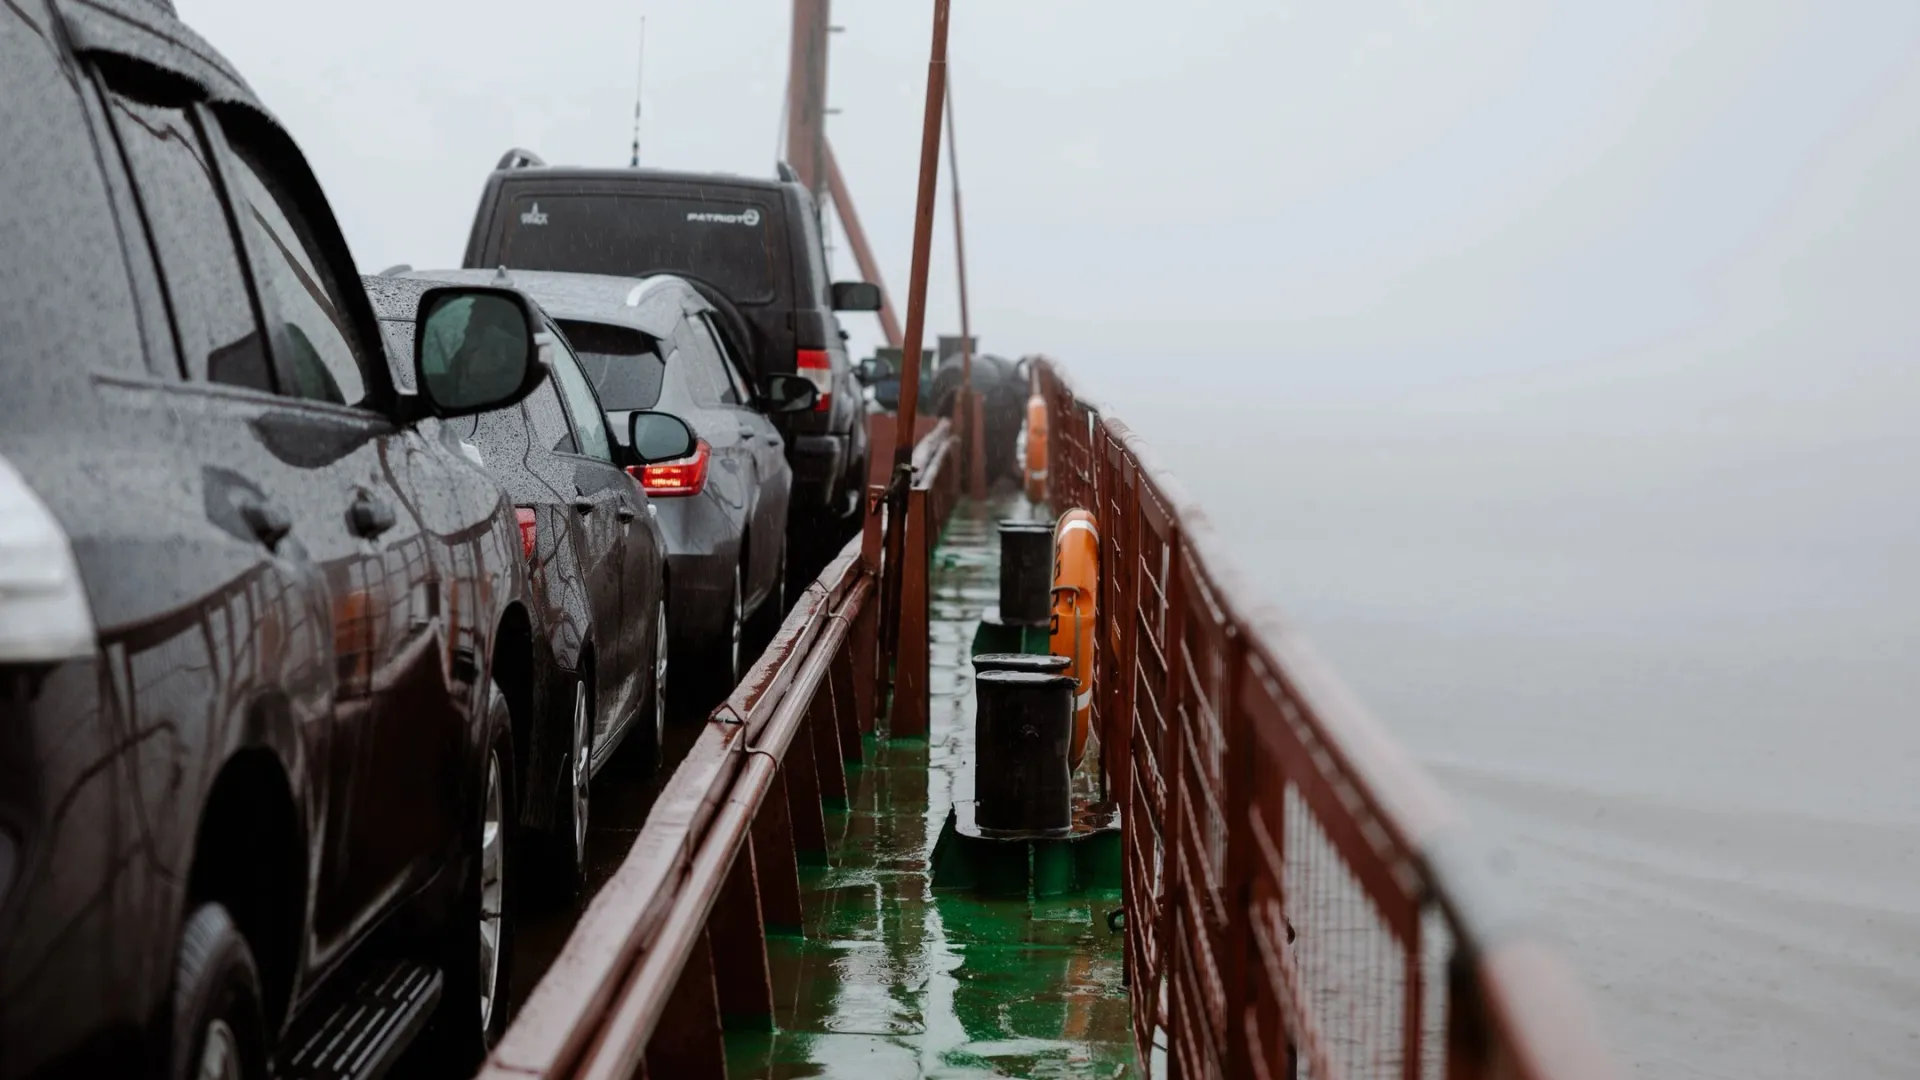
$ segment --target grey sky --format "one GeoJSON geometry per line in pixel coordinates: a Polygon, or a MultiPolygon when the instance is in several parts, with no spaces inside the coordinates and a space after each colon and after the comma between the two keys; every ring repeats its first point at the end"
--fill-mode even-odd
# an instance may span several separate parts
{"type": "MultiPolygon", "coordinates": [[[[1200,500],[1257,582],[1304,624],[1380,712],[1491,827],[1521,848],[1528,885],[1571,940],[1629,1061],[1650,1077],[1884,1075],[1911,1070],[1913,1016],[1920,1015],[1920,715],[1920,363],[1920,4],[1910,0],[1317,0],[959,0],[951,40],[978,330],[992,352],[1053,354],[1151,440],[1200,500]]],[[[524,145],[559,163],[624,163],[628,149],[639,17],[648,16],[646,164],[767,174],[776,148],[788,32],[785,0],[263,4],[256,0],[177,0],[184,16],[231,56],[309,152],[364,269],[457,262],[483,176],[506,147],[524,145]]],[[[893,289],[904,288],[930,2],[836,0],[830,131],[893,289]]],[[[957,323],[944,201],[931,290],[934,330],[957,323]]],[[[877,335],[862,316],[851,322],[862,352],[877,335]]]]}

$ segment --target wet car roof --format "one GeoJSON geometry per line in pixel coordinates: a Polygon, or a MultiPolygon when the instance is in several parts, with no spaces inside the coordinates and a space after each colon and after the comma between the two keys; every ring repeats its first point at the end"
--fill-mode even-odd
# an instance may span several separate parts
{"type": "MultiPolygon", "coordinates": [[[[396,278],[372,279],[405,283],[416,286],[407,300],[417,305],[420,292],[436,283],[471,285],[500,285],[519,289],[539,303],[556,320],[604,322],[633,327],[655,338],[669,337],[684,310],[706,310],[709,306],[692,286],[671,275],[628,277],[553,271],[506,270],[504,279],[499,269],[412,270],[396,278]]],[[[368,290],[373,295],[375,288],[370,279],[368,290]]]]}

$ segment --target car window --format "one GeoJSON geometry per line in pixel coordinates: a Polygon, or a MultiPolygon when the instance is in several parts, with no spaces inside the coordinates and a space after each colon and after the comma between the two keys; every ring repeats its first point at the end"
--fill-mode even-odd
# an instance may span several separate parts
{"type": "Polygon", "coordinates": [[[235,186],[234,213],[255,241],[261,304],[271,346],[292,382],[285,390],[294,396],[348,405],[364,403],[370,383],[364,355],[339,298],[338,284],[324,261],[316,258],[312,234],[296,204],[270,168],[243,143],[234,142],[231,173],[235,186]]]}
{"type": "Polygon", "coordinates": [[[710,336],[690,317],[681,319],[674,332],[678,349],[677,355],[670,363],[680,366],[685,384],[696,404],[707,407],[723,405],[723,398],[731,389],[721,369],[721,363],[710,336]]]}
{"type": "Polygon", "coordinates": [[[786,276],[776,273],[776,239],[772,225],[781,217],[772,207],[742,198],[671,198],[648,194],[586,194],[526,191],[502,202],[502,215],[497,219],[498,255],[493,261],[516,269],[573,271],[624,276],[664,273],[685,273],[711,283],[738,304],[758,304],[776,299],[776,282],[786,276]]]}
{"type": "Polygon", "coordinates": [[[612,458],[604,414],[591,386],[571,352],[564,343],[556,342],[553,357],[553,373],[573,424],[579,454],[610,462],[612,458]]]}
{"type": "Polygon", "coordinates": [[[163,274],[187,378],[271,391],[276,388],[225,212],[219,200],[209,153],[193,116],[186,109],[148,104],[114,93],[108,103],[163,274]]]}
{"type": "MultiPolygon", "coordinates": [[[[96,160],[82,112],[55,40],[11,21],[23,17],[11,11],[0,20],[0,176],[0,282],[0,374],[0,416],[35,407],[50,386],[36,367],[51,373],[55,365],[139,368],[145,361],[114,211],[96,160]],[[42,381],[27,385],[30,370],[42,381]]],[[[136,214],[128,214],[123,226],[136,237],[142,229],[136,214]]]]}
{"type": "Polygon", "coordinates": [[[561,453],[577,453],[576,441],[555,387],[556,379],[547,379],[525,401],[536,439],[539,444],[561,453]]]}
{"type": "Polygon", "coordinates": [[[817,217],[818,209],[811,199],[803,197],[803,211],[798,215],[801,222],[809,280],[796,289],[796,302],[803,296],[808,303],[824,309],[831,308],[829,280],[830,273],[817,217]]]}
{"type": "Polygon", "coordinates": [[[595,389],[604,408],[608,410],[633,410],[652,409],[658,404],[665,372],[665,363],[653,338],[631,328],[600,323],[564,321],[560,325],[574,347],[578,360],[595,389]]]}
{"type": "Polygon", "coordinates": [[[753,395],[723,337],[719,334],[710,314],[702,312],[694,318],[704,328],[719,361],[717,369],[727,385],[721,399],[726,404],[746,405],[752,403],[753,395]]]}

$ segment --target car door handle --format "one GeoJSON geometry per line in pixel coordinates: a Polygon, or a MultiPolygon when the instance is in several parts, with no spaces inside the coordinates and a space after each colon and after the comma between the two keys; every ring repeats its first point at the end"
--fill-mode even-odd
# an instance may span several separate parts
{"type": "Polygon", "coordinates": [[[637,513],[632,506],[622,503],[616,512],[618,520],[624,523],[633,521],[636,517],[637,513]]]}
{"type": "Polygon", "coordinates": [[[376,538],[392,528],[396,522],[396,517],[390,505],[371,494],[363,493],[349,507],[349,521],[351,530],[358,536],[369,539],[376,538]]]}
{"type": "Polygon", "coordinates": [[[781,445],[782,441],[781,437],[777,434],[773,434],[764,436],[765,441],[768,445],[777,446],[781,445]]]}
{"type": "Polygon", "coordinates": [[[750,440],[760,433],[755,426],[748,425],[742,425],[739,429],[740,437],[750,440]]]}
{"type": "Polygon", "coordinates": [[[292,520],[285,510],[277,504],[263,498],[250,496],[238,505],[243,519],[254,534],[270,551],[276,550],[279,543],[291,532],[292,520]]]}
{"type": "Polygon", "coordinates": [[[590,513],[595,509],[596,503],[591,497],[585,496],[575,497],[572,503],[573,508],[579,513],[584,515],[590,513]]]}

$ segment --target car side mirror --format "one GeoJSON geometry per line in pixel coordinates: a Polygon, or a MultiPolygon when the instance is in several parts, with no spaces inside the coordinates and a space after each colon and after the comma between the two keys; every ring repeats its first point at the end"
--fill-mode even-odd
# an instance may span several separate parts
{"type": "Polygon", "coordinates": [[[775,374],[767,377],[761,384],[761,400],[767,412],[777,414],[802,412],[812,409],[819,398],[819,388],[807,377],[796,374],[775,374]]]}
{"type": "Polygon", "coordinates": [[[435,287],[422,294],[415,329],[414,359],[416,388],[434,416],[449,418],[486,412],[514,405],[532,393],[546,376],[548,368],[536,328],[541,324],[532,302],[515,290],[490,287],[435,287]]]}
{"type": "Polygon", "coordinates": [[[876,312],[882,309],[882,294],[879,285],[866,282],[835,282],[831,287],[832,308],[836,311],[863,311],[876,312]]]}
{"type": "Polygon", "coordinates": [[[692,429],[683,419],[670,413],[648,410],[640,410],[629,414],[629,447],[634,460],[642,466],[688,457],[695,452],[697,441],[692,429]]]}
{"type": "Polygon", "coordinates": [[[890,377],[874,384],[874,401],[887,411],[897,411],[901,392],[901,384],[898,378],[890,377]]]}

